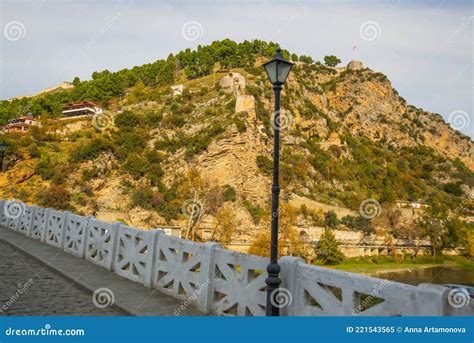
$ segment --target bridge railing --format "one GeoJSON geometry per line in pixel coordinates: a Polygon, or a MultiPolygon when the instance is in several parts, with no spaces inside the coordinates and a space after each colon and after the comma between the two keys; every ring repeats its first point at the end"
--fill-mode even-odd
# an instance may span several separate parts
{"type": "MultiPolygon", "coordinates": [[[[198,243],[166,235],[162,230],[143,230],[116,223],[103,222],[92,217],[86,217],[11,201],[0,200],[0,225],[51,245],[114,272],[123,277],[181,300],[184,306],[194,305],[203,312],[221,315],[261,316],[265,314],[266,292],[265,278],[268,259],[262,257],[225,250],[220,244],[212,242],[198,243]]],[[[474,313],[474,305],[471,301],[465,307],[454,308],[448,304],[449,289],[429,283],[415,286],[305,264],[300,258],[282,257],[281,261],[283,286],[274,301],[281,309],[282,315],[385,315],[389,316],[410,315],[457,315],[474,313]]]]}

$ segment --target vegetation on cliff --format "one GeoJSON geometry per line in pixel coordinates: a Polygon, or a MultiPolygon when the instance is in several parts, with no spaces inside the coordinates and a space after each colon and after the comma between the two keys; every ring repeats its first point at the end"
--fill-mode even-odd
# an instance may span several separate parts
{"type": "MultiPolygon", "coordinates": [[[[269,236],[258,229],[269,225],[269,183],[271,171],[272,111],[273,93],[259,64],[274,53],[277,44],[257,41],[239,43],[223,40],[193,50],[189,49],[150,64],[114,72],[93,72],[91,80],[81,81],[75,78],[73,89],[56,91],[35,97],[0,102],[0,123],[29,112],[41,117],[44,126],[32,128],[28,135],[9,134],[4,137],[9,143],[5,164],[7,181],[0,179],[1,196],[92,215],[104,208],[125,212],[138,209],[146,213],[147,226],[180,223],[185,226],[190,238],[203,239],[197,228],[205,226],[212,229],[211,239],[226,243],[244,237],[255,242],[251,251],[265,255],[269,236]],[[79,129],[69,130],[67,122],[50,120],[60,116],[60,109],[67,103],[84,100],[96,101],[106,108],[105,123],[90,122],[79,129]],[[254,100],[254,107],[236,112],[238,101],[234,93],[221,88],[218,81],[230,71],[242,73],[247,83],[240,93],[254,100]],[[183,211],[183,204],[190,199],[200,199],[202,216],[189,218],[183,211]],[[170,86],[178,83],[185,85],[182,94],[174,94],[170,86]]],[[[369,235],[382,226],[392,237],[405,238],[428,237],[437,251],[468,244],[469,225],[463,220],[474,208],[469,192],[474,186],[472,163],[473,143],[469,138],[451,129],[439,116],[406,104],[383,74],[366,69],[354,71],[332,68],[340,62],[335,56],[327,56],[324,63],[284,51],[285,56],[297,62],[282,95],[282,102],[289,124],[283,132],[281,175],[285,203],[293,194],[357,211],[364,200],[374,198],[382,207],[382,215],[372,218],[356,215],[321,214],[304,207],[295,209],[285,204],[282,213],[282,249],[297,256],[306,254],[296,243],[302,240],[294,226],[300,217],[312,225],[334,229],[342,227],[369,235]],[[400,200],[426,203],[429,209],[409,226],[397,218],[395,203],[400,200]]],[[[335,250],[328,255],[331,260],[341,260],[335,250]]]]}

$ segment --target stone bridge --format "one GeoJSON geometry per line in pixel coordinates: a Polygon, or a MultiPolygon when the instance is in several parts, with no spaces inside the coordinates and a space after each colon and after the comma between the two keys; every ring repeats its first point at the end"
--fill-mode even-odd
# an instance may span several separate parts
{"type": "MultiPolygon", "coordinates": [[[[11,201],[0,200],[0,240],[24,254],[32,255],[57,272],[90,292],[105,289],[114,292],[106,295],[115,297],[116,310],[104,314],[163,315],[222,315],[265,316],[267,258],[231,251],[214,242],[198,243],[167,235],[161,230],[143,230],[126,226],[121,223],[107,223],[97,219],[11,201]]],[[[410,285],[305,264],[301,259],[293,257],[282,257],[280,261],[282,282],[278,301],[282,315],[308,316],[327,315],[427,316],[434,315],[474,315],[474,303],[460,294],[441,286],[432,284],[410,285]]],[[[2,265],[9,258],[2,243],[2,265]]],[[[0,269],[2,281],[6,281],[8,270],[0,269]]],[[[45,292],[60,292],[53,288],[45,288],[45,292]]],[[[13,269],[20,267],[12,265],[13,269]]]]}

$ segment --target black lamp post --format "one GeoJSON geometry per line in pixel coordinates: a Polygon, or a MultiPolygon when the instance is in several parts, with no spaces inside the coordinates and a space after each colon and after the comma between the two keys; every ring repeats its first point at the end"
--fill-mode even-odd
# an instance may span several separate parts
{"type": "Polygon", "coordinates": [[[6,142],[0,142],[0,171],[3,171],[3,162],[4,154],[8,146],[6,142]]]}
{"type": "Polygon", "coordinates": [[[273,87],[275,98],[274,127],[274,142],[273,165],[272,203],[271,230],[270,262],[267,268],[268,276],[266,280],[267,288],[266,316],[279,316],[279,306],[275,302],[278,298],[278,289],[282,279],[279,278],[280,268],[278,264],[278,228],[279,206],[279,195],[280,191],[279,180],[279,165],[280,123],[280,95],[282,87],[288,76],[293,64],[284,59],[281,53],[281,49],[277,48],[276,52],[272,60],[263,65],[267,73],[269,80],[273,87]]]}

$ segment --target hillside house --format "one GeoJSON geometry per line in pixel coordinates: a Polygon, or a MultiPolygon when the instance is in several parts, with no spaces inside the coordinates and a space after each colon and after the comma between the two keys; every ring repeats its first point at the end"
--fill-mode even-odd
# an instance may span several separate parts
{"type": "Polygon", "coordinates": [[[7,133],[14,132],[20,133],[24,133],[28,132],[29,128],[32,126],[36,126],[41,127],[41,125],[40,121],[36,120],[31,114],[26,115],[28,116],[21,116],[9,121],[5,126],[3,130],[7,133]]]}
{"type": "Polygon", "coordinates": [[[103,110],[101,106],[89,101],[79,103],[71,104],[63,108],[62,112],[61,112],[64,117],[68,117],[85,116],[90,115],[90,116],[102,114],[103,110]]]}

